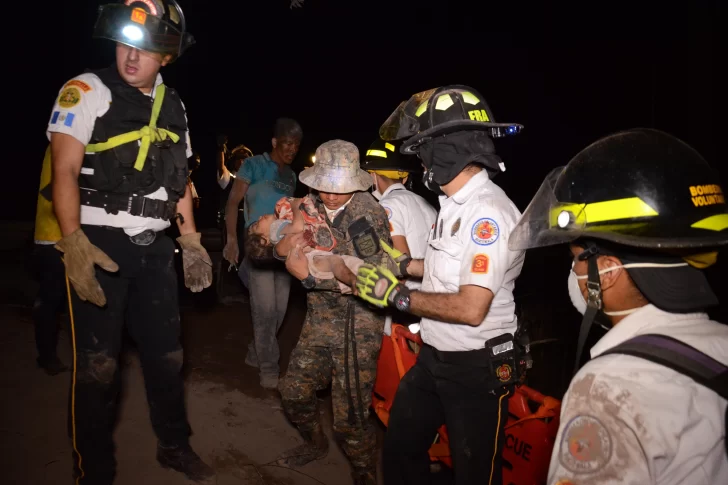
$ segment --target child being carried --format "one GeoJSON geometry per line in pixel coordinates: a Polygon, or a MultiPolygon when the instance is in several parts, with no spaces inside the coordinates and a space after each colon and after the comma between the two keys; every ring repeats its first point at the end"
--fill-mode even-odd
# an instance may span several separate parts
{"type": "Polygon", "coordinates": [[[262,216],[248,228],[244,249],[251,259],[258,262],[270,261],[278,254],[289,254],[291,250],[302,250],[307,259],[311,275],[319,279],[337,278],[342,294],[356,293],[356,273],[364,261],[357,257],[345,255],[336,255],[331,252],[336,246],[337,242],[324,216],[318,211],[313,200],[309,195],[301,198],[283,197],[276,203],[275,214],[267,214],[262,216]]]}

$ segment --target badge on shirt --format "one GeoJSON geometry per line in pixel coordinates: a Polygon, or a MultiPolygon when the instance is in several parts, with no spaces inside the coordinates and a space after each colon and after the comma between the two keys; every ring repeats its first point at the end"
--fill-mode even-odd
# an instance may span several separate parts
{"type": "Polygon", "coordinates": [[[489,259],[487,255],[482,253],[474,256],[471,267],[471,273],[475,273],[486,274],[488,273],[489,263],[489,259]]]}
{"type": "Polygon", "coordinates": [[[386,213],[388,219],[391,219],[392,217],[392,211],[389,207],[383,206],[384,209],[386,213]]]}
{"type": "Polygon", "coordinates": [[[62,113],[58,111],[54,111],[51,120],[51,124],[63,123],[66,127],[72,127],[72,124],[75,117],[74,113],[62,113]]]}
{"type": "Polygon", "coordinates": [[[587,415],[581,415],[573,418],[565,427],[559,452],[559,461],[566,469],[574,473],[594,473],[604,467],[610,460],[612,453],[612,445],[610,433],[597,418],[587,415]]]}
{"type": "Polygon", "coordinates": [[[76,105],[80,102],[81,98],[81,94],[78,88],[71,86],[64,89],[59,96],[58,101],[59,106],[63,108],[70,108],[76,105]]]}
{"type": "Polygon", "coordinates": [[[471,237],[474,242],[479,245],[491,245],[499,238],[499,228],[497,223],[491,218],[481,218],[473,224],[471,231],[471,237]]]}

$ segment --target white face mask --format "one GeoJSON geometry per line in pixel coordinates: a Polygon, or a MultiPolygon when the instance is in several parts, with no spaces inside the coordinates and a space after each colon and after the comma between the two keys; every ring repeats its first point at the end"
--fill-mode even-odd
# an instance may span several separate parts
{"type": "MultiPolygon", "coordinates": [[[[576,275],[573,270],[574,264],[572,261],[572,268],[569,275],[568,282],[568,289],[570,298],[572,303],[579,313],[583,315],[586,311],[588,305],[578,284],[578,280],[583,279],[588,279],[588,275],[576,275]]],[[[599,271],[600,275],[622,268],[638,268],[642,267],[655,268],[666,268],[683,266],[687,266],[689,263],[662,264],[657,263],[632,263],[630,264],[617,266],[599,271]]],[[[605,314],[611,316],[621,316],[630,314],[636,311],[641,307],[619,311],[611,312],[604,311],[605,314]]]]}
{"type": "Polygon", "coordinates": [[[376,200],[380,201],[383,195],[378,189],[377,179],[376,174],[372,173],[373,182],[374,190],[372,193],[376,200]]]}

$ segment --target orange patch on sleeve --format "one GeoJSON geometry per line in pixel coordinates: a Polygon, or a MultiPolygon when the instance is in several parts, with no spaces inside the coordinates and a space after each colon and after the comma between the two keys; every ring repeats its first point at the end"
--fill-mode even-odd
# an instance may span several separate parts
{"type": "Polygon", "coordinates": [[[471,270],[472,273],[480,273],[485,274],[488,272],[489,264],[489,257],[485,254],[477,254],[473,259],[471,270]]]}
{"type": "Polygon", "coordinates": [[[74,79],[74,80],[69,81],[64,87],[64,88],[74,86],[80,88],[83,92],[87,92],[91,91],[92,88],[86,83],[82,81],[74,79]]]}

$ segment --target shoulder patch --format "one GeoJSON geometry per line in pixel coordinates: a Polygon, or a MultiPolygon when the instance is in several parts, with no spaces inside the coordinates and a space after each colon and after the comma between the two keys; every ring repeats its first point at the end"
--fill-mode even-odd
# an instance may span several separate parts
{"type": "Polygon", "coordinates": [[[387,215],[387,218],[390,219],[392,218],[392,211],[389,207],[383,206],[384,209],[387,215]]]}
{"type": "Polygon", "coordinates": [[[64,89],[59,96],[58,101],[59,106],[63,108],[70,108],[77,105],[81,99],[81,94],[78,88],[71,86],[64,89]]]}
{"type": "Polygon", "coordinates": [[[580,415],[571,419],[564,429],[559,451],[559,461],[566,469],[574,473],[594,473],[603,468],[610,460],[612,453],[612,439],[609,432],[597,418],[589,415],[580,415]]]}
{"type": "Polygon", "coordinates": [[[489,265],[489,257],[485,254],[481,253],[475,255],[472,262],[471,269],[471,273],[475,273],[486,274],[488,273],[489,265]]]}
{"type": "Polygon", "coordinates": [[[77,87],[81,89],[84,93],[86,93],[92,90],[91,86],[90,86],[86,83],[80,80],[76,79],[69,81],[64,87],[64,88],[73,87],[77,87]]]}
{"type": "Polygon", "coordinates": [[[496,221],[490,218],[481,218],[473,224],[471,231],[471,237],[474,242],[479,245],[490,245],[497,241],[499,234],[499,227],[496,221]]]}

